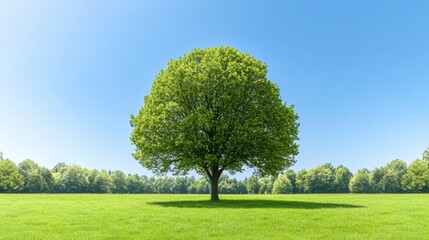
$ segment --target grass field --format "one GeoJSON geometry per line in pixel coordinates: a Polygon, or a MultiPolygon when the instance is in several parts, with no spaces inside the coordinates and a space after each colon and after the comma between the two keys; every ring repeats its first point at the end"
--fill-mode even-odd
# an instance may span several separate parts
{"type": "Polygon", "coordinates": [[[10,195],[2,194],[0,198],[0,239],[259,239],[416,239],[429,239],[429,195],[261,195],[221,195],[222,200],[218,202],[208,202],[209,195],[35,195],[10,195]]]}

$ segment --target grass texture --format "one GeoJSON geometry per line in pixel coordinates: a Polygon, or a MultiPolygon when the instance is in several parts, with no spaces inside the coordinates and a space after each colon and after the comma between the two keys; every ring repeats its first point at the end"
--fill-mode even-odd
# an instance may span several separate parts
{"type": "Polygon", "coordinates": [[[0,198],[0,239],[258,239],[378,239],[429,239],[429,195],[389,195],[385,194],[369,195],[336,194],[306,195],[221,195],[221,202],[209,202],[209,195],[134,195],[48,194],[25,195],[21,194],[2,194],[0,198]]]}

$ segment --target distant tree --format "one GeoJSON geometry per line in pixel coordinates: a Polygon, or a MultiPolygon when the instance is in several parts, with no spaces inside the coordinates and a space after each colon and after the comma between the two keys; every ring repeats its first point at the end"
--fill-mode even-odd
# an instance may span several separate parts
{"type": "Polygon", "coordinates": [[[297,172],[296,177],[296,183],[297,193],[308,193],[310,192],[309,179],[309,171],[305,169],[301,169],[301,170],[297,172]]]}
{"type": "Polygon", "coordinates": [[[293,193],[294,189],[292,184],[289,178],[286,173],[284,173],[280,174],[275,181],[273,185],[273,189],[272,193],[275,194],[286,194],[293,193]]]}
{"type": "Polygon", "coordinates": [[[30,193],[45,193],[50,191],[52,180],[51,182],[52,177],[50,173],[41,167],[33,161],[28,159],[23,161],[18,164],[19,173],[24,177],[24,183],[23,192],[30,193]]]}
{"type": "Polygon", "coordinates": [[[194,176],[192,176],[187,178],[187,187],[188,185],[187,192],[190,194],[195,194],[196,192],[196,188],[195,183],[196,181],[194,176]]]}
{"type": "Polygon", "coordinates": [[[91,170],[88,176],[88,192],[93,193],[109,193],[111,192],[112,184],[111,178],[105,170],[100,171],[96,170],[91,170]]]}
{"type": "Polygon", "coordinates": [[[289,180],[291,184],[293,189],[293,193],[297,193],[298,189],[297,191],[296,180],[296,175],[292,169],[289,169],[287,170],[283,173],[289,180]]]}
{"type": "Polygon", "coordinates": [[[188,193],[188,182],[187,177],[175,177],[173,180],[173,192],[176,193],[180,194],[184,194],[188,193]]]}
{"type": "Polygon", "coordinates": [[[59,193],[64,192],[65,192],[65,186],[63,186],[64,182],[65,182],[62,178],[62,176],[64,172],[69,166],[64,163],[65,162],[61,162],[57,164],[56,164],[52,170],[53,184],[53,185],[51,188],[51,192],[59,193]]]}
{"type": "Polygon", "coordinates": [[[237,181],[236,193],[239,194],[246,194],[248,193],[247,190],[245,183],[242,181],[237,181]]]}
{"type": "Polygon", "coordinates": [[[422,160],[427,161],[429,161],[429,147],[423,152],[422,159],[422,160]]]}
{"type": "Polygon", "coordinates": [[[145,104],[136,117],[132,115],[131,122],[133,129],[131,140],[136,147],[134,157],[144,166],[157,173],[173,172],[179,174],[187,174],[191,169],[207,176],[211,184],[211,200],[219,200],[218,193],[219,178],[224,171],[242,172],[245,167],[253,168],[262,175],[274,175],[295,163],[294,156],[298,155],[298,146],[295,142],[298,138],[298,117],[293,110],[293,106],[288,106],[282,102],[278,86],[267,79],[267,66],[248,54],[244,54],[231,47],[221,47],[217,48],[196,49],[177,60],[171,60],[166,69],[161,71],[155,79],[151,92],[145,99],[145,104]]]}
{"type": "Polygon", "coordinates": [[[24,179],[22,175],[20,174],[18,169],[14,162],[11,161],[11,160],[5,159],[4,160],[0,160],[0,192],[12,193],[21,191],[23,189],[24,183],[24,179]]]}
{"type": "Polygon", "coordinates": [[[131,175],[133,174],[128,174],[126,177],[127,189],[128,193],[143,193],[144,191],[144,187],[143,182],[141,177],[137,174],[131,175]]]}
{"type": "Polygon", "coordinates": [[[429,192],[429,167],[427,161],[423,160],[417,160],[413,162],[412,162],[408,169],[407,173],[402,176],[402,186],[404,191],[416,193],[429,192]]]}
{"type": "Polygon", "coordinates": [[[191,183],[188,188],[188,193],[191,194],[195,194],[196,192],[196,183],[191,183]]]}
{"type": "Polygon", "coordinates": [[[352,193],[367,193],[371,192],[371,186],[369,182],[370,174],[368,170],[366,169],[361,169],[352,177],[349,184],[349,188],[352,193]]]}
{"type": "Polygon", "coordinates": [[[50,192],[54,192],[54,180],[53,173],[49,169],[45,167],[41,167],[40,172],[40,173],[44,179],[47,184],[49,193],[50,192]]]}
{"type": "Polygon", "coordinates": [[[196,181],[195,186],[195,193],[202,194],[208,194],[210,191],[210,185],[208,180],[204,177],[203,177],[196,181]]]}
{"type": "Polygon", "coordinates": [[[250,194],[257,194],[259,193],[260,185],[258,177],[256,175],[252,175],[251,177],[245,179],[244,184],[245,182],[247,192],[250,194]]]}
{"type": "Polygon", "coordinates": [[[83,193],[87,192],[88,185],[88,181],[87,176],[89,175],[89,171],[77,165],[70,166],[66,166],[62,168],[60,172],[57,173],[60,175],[54,175],[54,177],[57,177],[57,184],[59,192],[70,193],[83,193]]]}
{"type": "Polygon", "coordinates": [[[383,179],[386,174],[386,169],[383,167],[379,167],[381,168],[375,168],[370,174],[370,183],[372,191],[372,192],[379,193],[383,193],[384,191],[383,179]]]}
{"type": "Polygon", "coordinates": [[[335,171],[334,188],[334,192],[339,193],[348,193],[349,191],[349,183],[353,175],[348,168],[345,167],[341,165],[342,166],[338,166],[335,171]]]}
{"type": "Polygon", "coordinates": [[[334,173],[334,169],[332,165],[333,164],[327,163],[316,167],[316,168],[311,169],[308,173],[308,184],[309,192],[314,193],[328,193],[333,192],[335,176],[334,173]]]}
{"type": "Polygon", "coordinates": [[[275,178],[272,176],[267,176],[259,179],[259,194],[271,194],[275,178]]]}
{"type": "Polygon", "coordinates": [[[385,167],[386,171],[386,172],[381,182],[383,188],[383,192],[388,193],[397,193],[402,192],[401,179],[404,174],[406,174],[407,170],[407,165],[404,161],[400,160],[397,159],[392,161],[385,167]]]}
{"type": "Polygon", "coordinates": [[[99,173],[99,171],[94,169],[95,170],[93,170],[89,172],[87,177],[88,181],[88,186],[87,191],[90,193],[98,193],[97,188],[95,183],[95,179],[99,173]]]}
{"type": "Polygon", "coordinates": [[[236,193],[237,181],[236,179],[230,179],[228,175],[222,175],[219,179],[219,192],[223,194],[232,194],[236,193]]]}
{"type": "Polygon", "coordinates": [[[113,193],[127,193],[128,191],[127,186],[127,182],[125,178],[126,176],[122,171],[118,170],[117,170],[112,173],[111,173],[110,177],[112,182],[112,186],[111,191],[113,193]]]}
{"type": "Polygon", "coordinates": [[[143,192],[146,193],[155,193],[156,191],[156,179],[154,177],[150,177],[150,178],[144,175],[141,177],[143,184],[143,192]]]}
{"type": "Polygon", "coordinates": [[[160,177],[162,178],[158,178],[156,182],[157,186],[157,188],[156,188],[158,193],[169,194],[174,193],[173,189],[174,183],[174,179],[169,177],[160,177]]]}
{"type": "Polygon", "coordinates": [[[62,173],[66,167],[68,167],[64,162],[60,162],[56,164],[52,170],[53,173],[62,173]]]}

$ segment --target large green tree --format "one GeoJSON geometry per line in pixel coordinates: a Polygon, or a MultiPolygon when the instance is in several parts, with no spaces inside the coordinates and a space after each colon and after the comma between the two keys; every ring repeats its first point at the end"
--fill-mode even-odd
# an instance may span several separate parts
{"type": "Polygon", "coordinates": [[[133,155],[142,165],[156,173],[173,172],[177,174],[187,174],[191,169],[208,176],[211,184],[211,200],[218,200],[218,179],[224,171],[240,172],[246,167],[253,168],[262,175],[274,175],[295,163],[294,156],[298,155],[298,147],[295,142],[298,138],[298,129],[297,116],[293,110],[293,106],[288,106],[281,101],[279,87],[267,79],[267,65],[247,54],[241,53],[230,47],[220,47],[218,48],[196,49],[176,60],[171,60],[165,69],[160,71],[153,84],[151,92],[144,99],[144,105],[137,115],[131,117],[132,132],[131,140],[136,147],[133,155]]]}

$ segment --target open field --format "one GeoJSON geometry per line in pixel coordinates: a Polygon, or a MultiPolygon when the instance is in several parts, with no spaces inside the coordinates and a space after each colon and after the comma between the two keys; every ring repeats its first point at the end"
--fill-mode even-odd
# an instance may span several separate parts
{"type": "Polygon", "coordinates": [[[221,195],[222,202],[208,202],[209,195],[17,195],[2,194],[0,198],[0,239],[259,239],[429,239],[429,195],[332,195],[221,195]]]}

